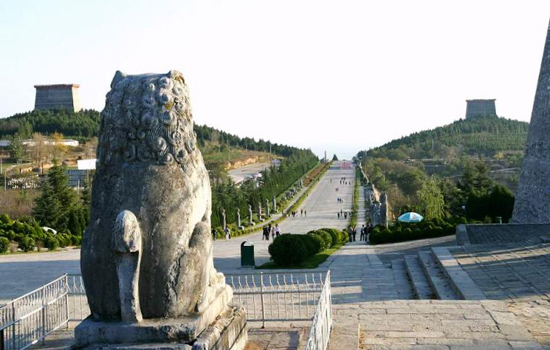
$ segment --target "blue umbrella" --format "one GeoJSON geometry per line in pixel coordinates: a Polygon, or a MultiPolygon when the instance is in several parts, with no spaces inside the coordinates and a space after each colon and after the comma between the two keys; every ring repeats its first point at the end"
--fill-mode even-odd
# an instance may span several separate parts
{"type": "Polygon", "coordinates": [[[423,216],[417,213],[413,212],[407,212],[398,217],[398,221],[403,222],[420,222],[423,220],[423,216]]]}

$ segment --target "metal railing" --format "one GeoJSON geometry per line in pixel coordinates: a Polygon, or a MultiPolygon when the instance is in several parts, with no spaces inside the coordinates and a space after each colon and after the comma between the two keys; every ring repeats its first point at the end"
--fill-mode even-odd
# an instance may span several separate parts
{"type": "Polygon", "coordinates": [[[50,333],[68,323],[69,310],[68,303],[67,276],[64,275],[40,288],[14,300],[0,308],[0,349],[5,350],[23,350],[43,339],[50,333]]]}
{"type": "MultiPolygon", "coordinates": [[[[287,274],[265,273],[241,275],[226,275],[226,281],[234,289],[234,300],[247,310],[247,321],[260,321],[264,327],[267,321],[313,321],[307,343],[306,350],[325,350],[332,323],[331,311],[330,272],[325,273],[293,273],[287,274]]],[[[71,322],[80,322],[90,314],[84,287],[81,275],[70,275],[66,274],[36,290],[14,300],[0,308],[0,350],[24,350],[44,339],[47,335],[64,326],[69,327],[71,322]]]]}
{"type": "Polygon", "coordinates": [[[90,314],[81,277],[80,275],[70,275],[66,274],[43,286],[33,291],[13,300],[0,308],[0,350],[24,350],[44,339],[47,335],[64,326],[68,327],[70,322],[79,322],[90,314]]]}
{"type": "Polygon", "coordinates": [[[317,303],[325,282],[325,273],[300,273],[294,274],[261,273],[253,274],[226,275],[226,281],[234,290],[234,301],[246,309],[248,321],[261,321],[264,328],[267,321],[307,321],[312,320],[317,303]]]}
{"type": "Polygon", "coordinates": [[[306,343],[305,350],[324,350],[328,347],[332,325],[332,301],[331,294],[330,271],[327,272],[327,273],[325,282],[317,305],[308,337],[306,343]]]}

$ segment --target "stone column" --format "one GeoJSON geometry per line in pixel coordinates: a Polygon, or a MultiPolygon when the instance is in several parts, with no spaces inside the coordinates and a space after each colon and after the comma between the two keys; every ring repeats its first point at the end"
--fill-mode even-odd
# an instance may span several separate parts
{"type": "Polygon", "coordinates": [[[275,195],[273,198],[273,207],[272,209],[275,214],[277,211],[277,203],[275,195]]]}
{"type": "Polygon", "coordinates": [[[522,172],[519,179],[519,185],[516,193],[513,213],[511,223],[550,224],[550,105],[548,101],[550,101],[550,26],[548,29],[532,114],[525,150],[522,172]]]}
{"type": "Polygon", "coordinates": [[[237,208],[237,226],[238,228],[241,227],[241,223],[240,208],[237,208]]]}
{"type": "Polygon", "coordinates": [[[262,219],[262,210],[261,203],[258,203],[258,220],[261,221],[262,219]]]}
{"type": "Polygon", "coordinates": [[[252,207],[249,203],[248,207],[249,215],[249,225],[253,226],[252,225],[254,224],[253,219],[253,214],[252,207]]]}
{"type": "Polygon", "coordinates": [[[270,200],[266,199],[266,217],[269,217],[270,215],[269,201],[270,200]]]}
{"type": "Polygon", "coordinates": [[[222,221],[223,219],[222,226],[224,230],[225,230],[227,226],[226,219],[226,213],[225,209],[222,209],[222,221]]]}

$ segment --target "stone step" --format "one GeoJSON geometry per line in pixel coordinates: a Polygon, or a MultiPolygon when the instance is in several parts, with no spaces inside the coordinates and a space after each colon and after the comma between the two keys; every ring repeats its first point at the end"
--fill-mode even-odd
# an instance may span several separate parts
{"type": "MultiPolygon", "coordinates": [[[[461,299],[468,300],[482,300],[487,299],[485,295],[468,274],[461,266],[450,251],[448,247],[433,247],[431,250],[437,261],[442,268],[446,275],[451,281],[454,291],[459,295],[461,299]]],[[[459,247],[450,247],[460,251],[464,250],[459,247]]]]}
{"type": "Polygon", "coordinates": [[[430,284],[438,299],[443,300],[459,300],[461,299],[454,289],[451,282],[434,256],[431,251],[427,251],[423,252],[419,252],[418,255],[420,262],[420,264],[426,275],[429,283],[430,284]]]}
{"type": "Polygon", "coordinates": [[[350,324],[337,324],[336,321],[333,325],[328,346],[328,350],[339,350],[343,349],[348,350],[359,350],[360,328],[360,323],[350,324]]]}
{"type": "Polygon", "coordinates": [[[395,284],[399,299],[403,300],[407,300],[414,299],[415,294],[410,279],[408,278],[407,271],[404,260],[402,259],[396,259],[391,261],[391,266],[395,284]]]}
{"type": "Polygon", "coordinates": [[[415,255],[406,255],[404,261],[407,273],[412,285],[415,295],[417,299],[436,299],[435,294],[431,287],[425,274],[420,265],[419,257],[415,255]]]}

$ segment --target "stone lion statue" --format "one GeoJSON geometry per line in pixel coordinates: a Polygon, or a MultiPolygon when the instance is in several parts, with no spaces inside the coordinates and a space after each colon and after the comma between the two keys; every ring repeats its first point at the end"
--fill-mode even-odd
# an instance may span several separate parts
{"type": "Polygon", "coordinates": [[[171,71],[166,74],[127,75],[118,71],[111,84],[101,122],[98,150],[98,161],[92,189],[91,222],[82,239],[81,268],[91,311],[95,319],[120,319],[139,322],[142,318],[172,318],[201,314],[220,293],[227,290],[223,276],[213,268],[212,237],[210,233],[211,193],[208,175],[200,152],[197,147],[187,87],[181,72],[171,71]]]}

